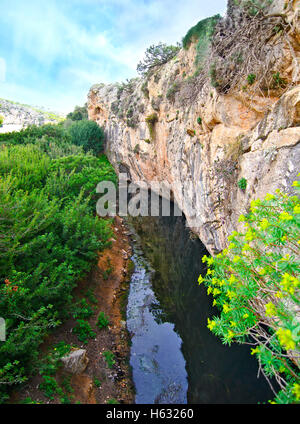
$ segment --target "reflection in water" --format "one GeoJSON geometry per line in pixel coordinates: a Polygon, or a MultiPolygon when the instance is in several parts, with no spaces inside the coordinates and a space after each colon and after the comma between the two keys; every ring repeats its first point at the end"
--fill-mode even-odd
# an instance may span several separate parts
{"type": "Polygon", "coordinates": [[[156,318],[159,306],[152,289],[151,278],[152,271],[148,269],[148,263],[137,252],[132,258],[135,265],[135,270],[131,282],[127,313],[127,326],[132,338],[131,357],[131,363],[136,391],[136,403],[156,404],[173,404],[186,403],[187,377],[183,355],[181,351],[181,339],[174,330],[174,324],[159,322],[156,318]]]}
{"type": "MultiPolygon", "coordinates": [[[[133,223],[136,231],[140,238],[141,245],[147,259],[155,270],[151,278],[154,294],[149,283],[140,299],[139,308],[144,309],[143,300],[150,294],[146,304],[152,303],[151,309],[146,305],[146,312],[142,314],[140,319],[150,319],[151,323],[138,344],[139,328],[132,329],[135,334],[133,341],[134,353],[139,359],[132,358],[133,372],[135,376],[135,367],[152,376],[151,382],[140,389],[137,387],[137,402],[154,403],[147,395],[155,391],[152,387],[159,384],[160,397],[156,398],[156,402],[160,403],[161,399],[165,400],[164,393],[169,393],[169,387],[157,382],[156,375],[158,369],[164,366],[159,355],[150,354],[150,362],[147,355],[157,339],[172,347],[172,354],[166,360],[166,365],[174,364],[174,377],[167,371],[170,381],[165,384],[174,384],[174,403],[178,403],[179,399],[183,400],[182,395],[184,387],[180,387],[180,396],[176,398],[178,384],[176,379],[179,374],[181,379],[187,371],[188,379],[187,402],[197,404],[232,403],[250,403],[265,402],[273,397],[268,385],[263,377],[257,378],[258,366],[257,360],[250,355],[250,348],[246,346],[234,345],[230,347],[222,345],[220,340],[207,329],[207,318],[219,313],[212,306],[212,297],[207,295],[205,287],[197,285],[199,273],[206,274],[200,258],[207,253],[202,243],[197,239],[191,239],[183,217],[146,217],[134,219],[133,223]],[[174,331],[169,331],[171,325],[178,335],[176,340],[174,331]],[[179,349],[181,349],[185,362],[180,358],[179,349]],[[165,323],[166,329],[160,324],[165,323]],[[178,367],[186,368],[179,371],[178,367]],[[151,361],[156,358],[156,362],[151,361]]],[[[135,273],[132,283],[136,288],[145,284],[144,278],[135,273]]],[[[137,320],[137,327],[143,324],[137,320]]]]}

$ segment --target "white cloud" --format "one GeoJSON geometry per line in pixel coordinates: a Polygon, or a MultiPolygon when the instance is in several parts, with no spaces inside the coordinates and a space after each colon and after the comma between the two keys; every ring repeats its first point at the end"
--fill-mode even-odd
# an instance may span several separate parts
{"type": "MultiPolygon", "coordinates": [[[[136,76],[136,65],[142,59],[145,49],[150,45],[158,42],[175,43],[181,39],[189,28],[197,23],[200,19],[224,10],[226,0],[218,0],[211,2],[204,0],[188,0],[182,2],[170,0],[48,0],[44,3],[39,0],[2,0],[4,13],[0,16],[0,34],[2,21],[9,30],[7,35],[13,47],[5,53],[9,70],[4,87],[10,99],[30,103],[30,90],[32,94],[32,103],[39,100],[41,104],[58,107],[64,110],[72,102],[76,105],[85,100],[89,88],[93,83],[118,81],[136,76]],[[15,93],[24,94],[24,98],[14,97],[15,93]]],[[[4,59],[0,59],[0,82],[5,80],[6,66],[4,59]]]]}

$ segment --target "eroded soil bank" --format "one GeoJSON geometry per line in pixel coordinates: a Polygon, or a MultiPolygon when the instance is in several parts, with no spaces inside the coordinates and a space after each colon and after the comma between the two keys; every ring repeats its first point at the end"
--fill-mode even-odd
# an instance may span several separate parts
{"type": "MultiPolygon", "coordinates": [[[[87,368],[81,374],[75,375],[66,374],[61,368],[54,377],[60,386],[67,377],[71,388],[68,396],[71,403],[92,404],[119,403],[134,404],[134,389],[131,379],[131,372],[129,364],[130,341],[126,328],[126,308],[130,277],[131,263],[130,259],[131,249],[129,242],[128,232],[121,218],[115,217],[113,224],[114,236],[111,247],[100,253],[98,263],[84,280],[79,283],[74,295],[74,302],[82,297],[89,290],[93,293],[97,301],[94,315],[88,320],[96,335],[96,339],[90,339],[87,344],[83,344],[72,331],[76,323],[74,319],[70,319],[54,331],[47,339],[41,348],[42,355],[47,353],[48,349],[61,341],[86,350],[89,361],[87,368]],[[109,327],[99,330],[96,325],[97,317],[101,311],[109,318],[109,327]],[[111,351],[114,356],[115,364],[110,369],[103,356],[103,351],[111,351]],[[95,382],[95,378],[100,384],[98,388],[95,382]]],[[[33,378],[19,391],[12,396],[10,403],[24,402],[25,398],[29,398],[35,403],[61,403],[60,398],[56,395],[52,401],[38,388],[43,378],[38,375],[33,378]]]]}

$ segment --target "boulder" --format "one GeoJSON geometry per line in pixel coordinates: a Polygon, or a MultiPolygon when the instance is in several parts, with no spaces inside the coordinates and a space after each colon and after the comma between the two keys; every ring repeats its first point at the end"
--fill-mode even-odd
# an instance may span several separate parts
{"type": "Polygon", "coordinates": [[[83,372],[86,368],[88,364],[89,360],[87,356],[86,350],[82,349],[76,349],[72,351],[67,355],[61,358],[65,371],[69,372],[73,374],[79,374],[83,372]]]}

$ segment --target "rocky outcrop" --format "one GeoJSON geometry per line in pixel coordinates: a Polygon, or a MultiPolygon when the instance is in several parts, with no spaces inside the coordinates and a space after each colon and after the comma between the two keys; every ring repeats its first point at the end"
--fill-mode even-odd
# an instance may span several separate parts
{"type": "MultiPolygon", "coordinates": [[[[215,83],[215,69],[210,68],[205,78],[195,60],[199,54],[197,43],[192,43],[188,50],[181,50],[175,58],[160,68],[145,80],[135,79],[126,84],[96,85],[91,88],[88,97],[89,118],[94,120],[105,129],[107,137],[106,151],[117,171],[128,169],[132,181],[146,181],[149,185],[152,181],[169,182],[174,198],[181,207],[191,228],[196,232],[211,253],[215,253],[227,246],[227,238],[238,225],[238,216],[247,210],[252,199],[262,197],[278,188],[288,191],[299,172],[300,146],[300,106],[299,65],[299,17],[297,11],[298,1],[289,2],[288,8],[283,1],[273,2],[269,13],[276,15],[285,14],[284,21],[287,25],[284,30],[276,31],[269,41],[269,53],[276,40],[280,42],[280,49],[274,47],[278,68],[273,68],[270,75],[273,84],[266,88],[261,81],[252,84],[245,74],[232,89],[220,90],[220,85],[215,83]],[[241,190],[237,183],[242,177],[247,180],[247,190],[241,190]]],[[[232,31],[232,20],[240,18],[233,15],[227,31],[232,31]]],[[[261,63],[262,70],[265,64],[261,63]]]]}
{"type": "Polygon", "coordinates": [[[0,133],[15,131],[17,131],[30,125],[42,125],[48,123],[56,123],[65,118],[49,112],[43,111],[27,105],[23,105],[18,103],[3,99],[0,99],[0,114],[4,119],[3,124],[0,128],[0,133]]]}

